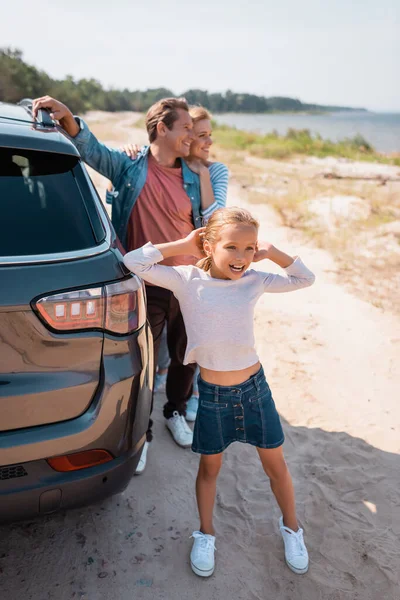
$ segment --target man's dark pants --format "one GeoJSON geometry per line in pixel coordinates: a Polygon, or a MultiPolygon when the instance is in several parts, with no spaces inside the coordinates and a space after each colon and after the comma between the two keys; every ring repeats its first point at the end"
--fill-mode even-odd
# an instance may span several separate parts
{"type": "MultiPolygon", "coordinates": [[[[186,404],[192,393],[193,387],[193,378],[196,368],[196,364],[183,365],[187,342],[186,330],[178,301],[170,290],[155,286],[147,285],[146,289],[147,299],[147,314],[153,336],[154,346],[154,364],[155,370],[158,363],[158,355],[163,327],[167,322],[167,342],[171,360],[167,377],[166,390],[167,402],[164,406],[163,412],[165,419],[173,416],[174,410],[185,417],[186,411],[186,404]]],[[[147,441],[152,441],[152,420],[150,419],[147,434],[147,441]]],[[[151,409],[153,410],[154,394],[151,409]]]]}

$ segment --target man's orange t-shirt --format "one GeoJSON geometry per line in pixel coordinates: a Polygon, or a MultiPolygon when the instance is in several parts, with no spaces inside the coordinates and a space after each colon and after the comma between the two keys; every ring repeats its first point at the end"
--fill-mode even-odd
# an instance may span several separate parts
{"type": "MultiPolygon", "coordinates": [[[[187,236],[194,228],[192,217],[192,208],[190,200],[183,186],[182,169],[166,167],[159,165],[149,152],[147,180],[133,208],[129,219],[127,245],[127,252],[136,249],[150,241],[154,244],[176,241],[187,236]]],[[[199,260],[192,256],[176,256],[164,260],[161,264],[172,266],[195,264],[199,260]]]]}

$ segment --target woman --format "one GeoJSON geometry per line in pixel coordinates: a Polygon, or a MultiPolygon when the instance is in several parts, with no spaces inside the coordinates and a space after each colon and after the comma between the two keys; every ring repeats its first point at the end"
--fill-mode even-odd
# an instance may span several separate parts
{"type": "Polygon", "coordinates": [[[229,175],[227,167],[223,163],[210,161],[209,156],[210,148],[213,143],[212,138],[212,130],[211,115],[205,108],[198,106],[193,106],[189,112],[193,122],[193,131],[194,139],[191,145],[190,154],[186,162],[193,171],[198,174],[200,178],[201,194],[201,200],[204,220],[206,221],[216,209],[225,207],[226,201],[229,175]]]}

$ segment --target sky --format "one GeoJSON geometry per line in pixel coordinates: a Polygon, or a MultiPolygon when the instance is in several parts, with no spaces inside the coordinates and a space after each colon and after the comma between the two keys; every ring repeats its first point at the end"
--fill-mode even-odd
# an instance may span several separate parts
{"type": "Polygon", "coordinates": [[[298,98],[304,102],[362,107],[378,111],[400,111],[400,0],[172,0],[69,0],[42,0],[37,4],[23,0],[11,3],[6,0],[0,0],[0,45],[22,49],[26,61],[58,78],[71,74],[75,78],[96,78],[106,87],[137,89],[166,87],[178,95],[191,87],[214,92],[234,91],[269,96],[286,96],[298,98]]]}

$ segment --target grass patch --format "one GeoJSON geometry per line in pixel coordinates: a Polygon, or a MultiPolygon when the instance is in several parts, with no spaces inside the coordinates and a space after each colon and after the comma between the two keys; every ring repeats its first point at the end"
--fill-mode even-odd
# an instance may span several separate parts
{"type": "Polygon", "coordinates": [[[389,164],[400,166],[400,157],[387,157],[377,152],[361,135],[335,142],[323,139],[319,136],[312,136],[308,129],[299,130],[289,129],[286,135],[281,136],[274,132],[263,135],[244,131],[215,123],[214,138],[216,143],[223,148],[227,149],[247,151],[251,154],[262,158],[285,159],[298,155],[310,155],[320,157],[336,156],[356,160],[389,164]]]}

